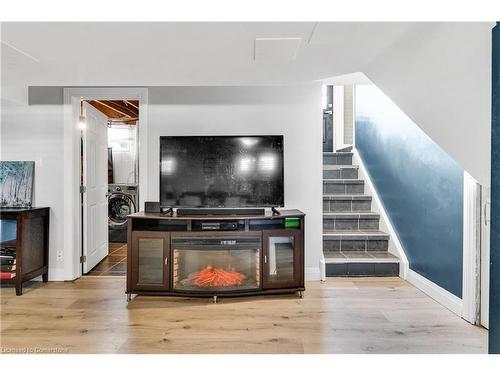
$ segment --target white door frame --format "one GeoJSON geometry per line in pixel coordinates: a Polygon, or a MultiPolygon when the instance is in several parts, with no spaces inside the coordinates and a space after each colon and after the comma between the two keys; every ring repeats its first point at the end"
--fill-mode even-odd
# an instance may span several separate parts
{"type": "Polygon", "coordinates": [[[64,246],[66,259],[64,259],[64,273],[69,281],[81,277],[82,271],[80,260],[82,241],[80,191],[80,131],[78,124],[80,105],[80,100],[94,100],[98,99],[107,100],[139,100],[139,135],[138,144],[139,166],[139,207],[143,207],[148,193],[147,179],[148,173],[147,143],[148,125],[148,88],[128,88],[124,87],[102,88],[80,87],[82,88],[64,88],[64,187],[64,246]]]}
{"type": "Polygon", "coordinates": [[[490,271],[490,229],[491,217],[490,215],[491,189],[483,186],[481,189],[481,293],[480,297],[481,301],[480,316],[480,324],[486,328],[489,328],[489,311],[490,271]]]}
{"type": "Polygon", "coordinates": [[[345,147],[344,140],[344,86],[333,86],[333,125],[334,133],[333,131],[334,152],[345,147]]]}
{"type": "Polygon", "coordinates": [[[480,286],[481,266],[480,262],[481,258],[481,186],[470,174],[464,171],[463,213],[463,272],[462,295],[462,317],[469,322],[473,324],[478,324],[480,320],[480,286]]]}

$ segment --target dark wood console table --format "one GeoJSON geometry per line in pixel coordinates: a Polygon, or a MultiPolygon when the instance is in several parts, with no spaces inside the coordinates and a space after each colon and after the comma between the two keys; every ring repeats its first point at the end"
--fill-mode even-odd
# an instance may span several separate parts
{"type": "Polygon", "coordinates": [[[212,297],[215,303],[218,297],[286,293],[298,293],[301,298],[305,289],[304,280],[304,238],[305,214],[298,210],[283,210],[278,214],[269,213],[255,216],[222,216],[216,215],[182,216],[140,212],[128,216],[128,245],[126,294],[130,302],[131,294],[150,295],[212,297]]]}
{"type": "Polygon", "coordinates": [[[30,280],[41,275],[43,282],[48,282],[49,228],[49,219],[50,209],[47,207],[39,207],[37,208],[0,208],[0,220],[11,220],[16,222],[16,236],[15,240],[1,243],[2,248],[7,248],[13,251],[15,260],[15,277],[8,279],[0,279],[1,284],[15,284],[17,296],[22,295],[22,283],[30,280]]]}

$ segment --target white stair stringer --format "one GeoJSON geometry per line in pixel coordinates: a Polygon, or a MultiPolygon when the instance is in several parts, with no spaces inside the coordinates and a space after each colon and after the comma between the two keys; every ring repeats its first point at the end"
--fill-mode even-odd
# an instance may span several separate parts
{"type": "Polygon", "coordinates": [[[380,230],[389,234],[390,235],[388,252],[399,258],[400,266],[399,271],[399,275],[402,279],[407,280],[409,269],[409,264],[408,259],[402,245],[382,203],[360,156],[356,148],[353,148],[352,152],[353,154],[353,164],[358,165],[358,179],[365,181],[365,195],[372,195],[372,211],[378,213],[380,216],[379,226],[380,230]]]}

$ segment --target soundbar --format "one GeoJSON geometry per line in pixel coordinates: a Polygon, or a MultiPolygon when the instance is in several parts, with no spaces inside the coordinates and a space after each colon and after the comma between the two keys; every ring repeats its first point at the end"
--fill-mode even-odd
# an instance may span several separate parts
{"type": "Polygon", "coordinates": [[[265,208],[178,208],[176,211],[178,216],[186,216],[209,215],[214,215],[237,216],[250,216],[254,215],[259,216],[265,214],[265,208]]]}

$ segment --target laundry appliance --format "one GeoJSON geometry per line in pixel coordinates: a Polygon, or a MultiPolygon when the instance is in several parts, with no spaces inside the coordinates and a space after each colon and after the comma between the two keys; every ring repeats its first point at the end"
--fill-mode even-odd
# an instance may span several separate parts
{"type": "Polygon", "coordinates": [[[127,216],[133,213],[137,212],[138,202],[138,186],[134,184],[108,184],[108,222],[109,242],[127,242],[127,216]]]}

